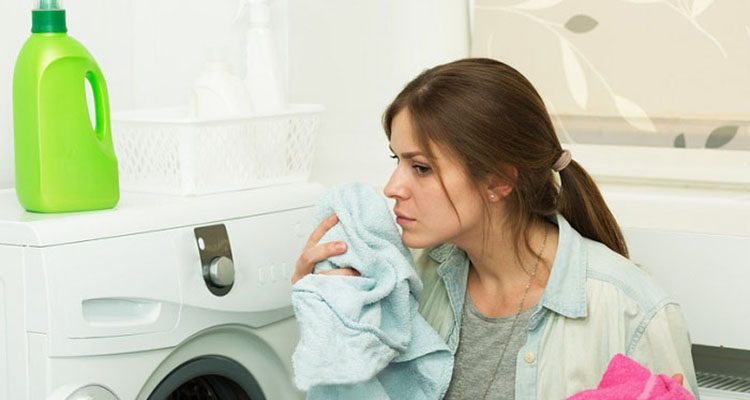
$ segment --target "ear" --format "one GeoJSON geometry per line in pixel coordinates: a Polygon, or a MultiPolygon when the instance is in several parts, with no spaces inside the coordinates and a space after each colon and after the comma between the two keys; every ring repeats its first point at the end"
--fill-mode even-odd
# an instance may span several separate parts
{"type": "Polygon", "coordinates": [[[505,168],[507,176],[503,177],[496,175],[491,176],[488,180],[486,185],[486,195],[490,202],[498,202],[508,196],[512,192],[518,177],[518,172],[516,168],[512,166],[509,166],[505,168]]]}

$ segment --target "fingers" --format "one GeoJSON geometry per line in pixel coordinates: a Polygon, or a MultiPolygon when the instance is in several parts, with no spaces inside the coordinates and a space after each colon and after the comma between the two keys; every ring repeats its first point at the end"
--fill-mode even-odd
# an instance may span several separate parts
{"type": "Polygon", "coordinates": [[[313,231],[308,240],[302,253],[298,259],[295,267],[295,271],[291,279],[292,284],[312,272],[315,264],[332,256],[346,252],[346,244],[342,242],[334,242],[322,244],[317,244],[325,234],[325,233],[338,223],[338,217],[334,214],[321,222],[317,228],[313,231]]]}
{"type": "Polygon", "coordinates": [[[321,222],[321,223],[313,232],[309,238],[305,248],[308,248],[314,246],[317,244],[327,231],[338,223],[338,217],[334,214],[333,214],[321,222]]]}
{"type": "Polygon", "coordinates": [[[311,273],[317,263],[333,256],[345,253],[347,249],[346,243],[342,242],[329,242],[327,243],[319,244],[305,249],[297,261],[295,268],[295,272],[291,280],[294,285],[298,280],[311,273]]]}
{"type": "Polygon", "coordinates": [[[327,259],[333,256],[346,252],[347,246],[345,242],[335,241],[337,242],[329,242],[317,245],[305,251],[302,255],[303,262],[312,266],[313,266],[319,262],[327,259]]]}
{"type": "Polygon", "coordinates": [[[360,273],[356,270],[352,268],[337,268],[339,269],[335,269],[321,272],[320,274],[327,275],[351,276],[360,276],[360,273]]]}
{"type": "Polygon", "coordinates": [[[681,385],[683,385],[684,379],[684,378],[683,374],[679,373],[672,375],[672,378],[676,381],[681,385]]]}

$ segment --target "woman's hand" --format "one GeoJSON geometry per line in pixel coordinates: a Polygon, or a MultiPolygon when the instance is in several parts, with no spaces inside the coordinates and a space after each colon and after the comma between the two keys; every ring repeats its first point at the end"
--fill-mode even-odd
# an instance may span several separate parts
{"type": "MultiPolygon", "coordinates": [[[[338,223],[338,217],[334,214],[323,221],[313,232],[309,238],[307,243],[296,263],[295,271],[291,279],[292,285],[296,282],[312,272],[317,263],[333,256],[345,253],[347,249],[346,243],[339,241],[320,244],[318,243],[323,236],[327,231],[338,223]]],[[[355,270],[351,268],[339,268],[329,271],[321,272],[321,274],[330,275],[336,275],[359,276],[360,274],[355,270]]]]}
{"type": "Polygon", "coordinates": [[[679,384],[684,386],[684,378],[683,374],[679,373],[672,375],[672,379],[673,379],[679,383],[679,384]]]}

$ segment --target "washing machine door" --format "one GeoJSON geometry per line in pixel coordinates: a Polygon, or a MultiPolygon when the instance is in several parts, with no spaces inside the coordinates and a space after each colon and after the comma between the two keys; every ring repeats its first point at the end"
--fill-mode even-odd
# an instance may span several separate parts
{"type": "Polygon", "coordinates": [[[163,379],[148,398],[148,400],[204,400],[208,399],[225,400],[262,400],[266,399],[256,379],[240,364],[227,358],[218,356],[204,356],[184,363],[163,379]]]}

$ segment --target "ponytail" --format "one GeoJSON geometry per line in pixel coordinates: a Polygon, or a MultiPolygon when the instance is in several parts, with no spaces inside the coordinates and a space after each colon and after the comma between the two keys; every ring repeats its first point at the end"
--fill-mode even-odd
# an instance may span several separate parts
{"type": "Polygon", "coordinates": [[[606,204],[597,186],[589,174],[576,161],[571,161],[567,167],[560,171],[561,184],[557,204],[557,211],[569,222],[571,226],[583,236],[590,239],[603,243],[612,250],[627,258],[629,257],[627,246],[620,228],[610,210],[606,204]]]}

